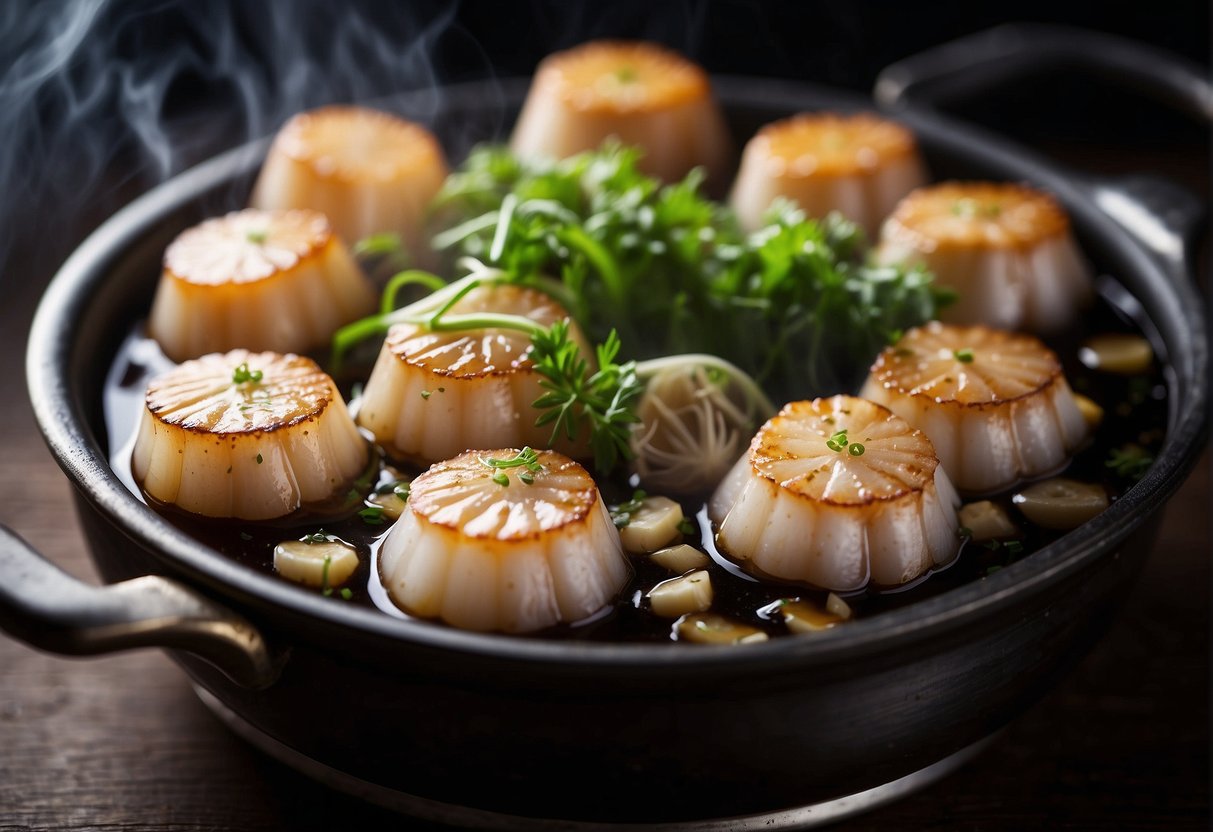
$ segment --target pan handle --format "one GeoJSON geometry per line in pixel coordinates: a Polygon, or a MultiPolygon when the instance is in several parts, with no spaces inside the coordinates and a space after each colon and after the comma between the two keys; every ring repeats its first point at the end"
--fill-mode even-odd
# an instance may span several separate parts
{"type": "Polygon", "coordinates": [[[1079,69],[1134,87],[1206,124],[1213,124],[1213,87],[1200,67],[1186,59],[1160,49],[1109,34],[1051,24],[1007,24],[960,38],[889,65],[878,75],[874,95],[878,102],[891,107],[910,105],[936,107],[1045,71],[1079,69]]]}
{"type": "Polygon", "coordinates": [[[282,663],[249,621],[179,583],[159,576],[146,576],[103,587],[87,585],[51,564],[14,532],[0,524],[0,624],[0,629],[35,648],[66,655],[95,655],[142,647],[160,647],[184,650],[208,660],[242,686],[255,689],[265,688],[276,680],[282,663]]]}
{"type": "MultiPolygon", "coordinates": [[[[1042,72],[1082,70],[1139,90],[1206,125],[1213,125],[1213,87],[1203,70],[1191,61],[1159,49],[1109,34],[1051,24],[1006,24],[952,41],[891,64],[879,74],[873,94],[878,102],[892,109],[911,107],[935,109],[1042,72]]],[[[1194,247],[1204,227],[1205,210],[1200,200],[1181,187],[1156,177],[1139,176],[1091,181],[1087,188],[1093,200],[1169,266],[1175,275],[1191,278],[1194,247]]]]}

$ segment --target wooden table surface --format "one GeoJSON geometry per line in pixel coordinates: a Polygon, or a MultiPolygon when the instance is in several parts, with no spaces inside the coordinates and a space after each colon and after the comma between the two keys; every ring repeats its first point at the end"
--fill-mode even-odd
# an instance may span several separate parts
{"type": "MultiPolygon", "coordinates": [[[[1207,455],[1167,509],[1167,520],[1144,573],[1111,631],[1067,679],[974,761],[940,783],[901,802],[839,825],[839,829],[1207,829],[1209,804],[1209,462],[1207,455]]],[[[145,651],[93,660],[71,660],[39,654],[0,635],[0,829],[244,830],[263,829],[412,829],[419,825],[330,791],[268,759],[235,738],[196,700],[183,674],[160,652],[145,651]]],[[[29,412],[20,360],[39,281],[33,280],[11,294],[0,310],[0,346],[10,358],[0,376],[0,522],[11,526],[69,572],[94,581],[95,576],[69,502],[69,485],[44,449],[29,412]]]]}

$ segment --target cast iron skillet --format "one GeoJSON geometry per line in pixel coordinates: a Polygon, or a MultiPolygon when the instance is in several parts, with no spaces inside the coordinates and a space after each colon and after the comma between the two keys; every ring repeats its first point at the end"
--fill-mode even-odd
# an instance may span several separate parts
{"type": "MultiPolygon", "coordinates": [[[[980,582],[811,638],[785,638],[740,649],[560,642],[468,633],[394,618],[327,599],[242,567],[175,529],[128,492],[108,467],[100,390],[121,336],[148,308],[165,244],[185,227],[242,203],[266,147],[264,141],[237,149],[178,177],[128,206],[94,233],[65,264],[42,301],[29,342],[28,373],[37,420],[55,457],[76,486],[80,519],[102,576],[118,584],[95,589],[64,575],[6,529],[0,532],[0,625],[18,638],[49,651],[85,655],[143,646],[169,647],[204,699],[239,732],[295,766],[346,789],[431,819],[500,828],[584,828],[628,823],[681,829],[776,828],[814,823],[888,799],[942,772],[1038,698],[1093,643],[1139,570],[1161,505],[1186,477],[1205,438],[1207,345],[1201,305],[1190,283],[1189,245],[1200,214],[1190,197],[1154,180],[1090,181],[1069,175],[1006,142],[908,101],[1048,63],[1058,58],[1126,76],[1209,120],[1209,90],[1196,70],[1139,47],[1091,34],[1021,27],[987,32],[889,68],[878,86],[878,100],[916,131],[935,177],[1027,180],[1054,193],[1068,208],[1086,254],[1134,293],[1168,373],[1168,437],[1147,477],[1099,517],[1059,541],[980,582]]],[[[523,81],[462,86],[394,102],[402,113],[431,123],[457,159],[473,139],[504,135],[526,89],[523,81]]],[[[761,124],[799,110],[871,108],[871,101],[799,84],[722,77],[715,86],[740,143],[761,124]]]]}

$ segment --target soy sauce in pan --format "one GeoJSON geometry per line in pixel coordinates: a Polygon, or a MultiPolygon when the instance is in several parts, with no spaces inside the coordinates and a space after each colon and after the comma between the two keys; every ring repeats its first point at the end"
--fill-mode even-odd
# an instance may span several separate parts
{"type": "MultiPolygon", "coordinates": [[[[410,618],[393,605],[379,580],[376,566],[378,545],[391,523],[369,523],[355,513],[363,504],[320,506],[273,523],[206,519],[148,501],[130,475],[130,454],[148,380],[172,366],[139,327],[128,336],[111,367],[103,398],[113,467],[128,488],[183,531],[248,568],[273,575],[273,549],[278,543],[321,530],[356,547],[360,565],[344,585],[350,593],[332,592],[327,603],[367,605],[399,618],[410,618]]],[[[1090,336],[1103,333],[1142,333],[1143,314],[1133,297],[1109,277],[1100,279],[1098,300],[1071,330],[1047,341],[1061,360],[1072,388],[1104,407],[1105,417],[1091,440],[1058,475],[1104,486],[1113,502],[1135,481],[1105,464],[1113,450],[1133,443],[1152,455],[1161,447],[1166,421],[1166,382],[1157,356],[1147,372],[1129,376],[1091,370],[1078,360],[1080,344],[1090,336]]],[[[965,542],[956,560],[908,585],[888,590],[873,588],[841,595],[857,617],[879,614],[984,578],[1054,541],[1063,534],[1029,524],[1010,503],[1013,490],[992,497],[1022,529],[1018,545],[965,542]]],[[[779,616],[766,611],[782,599],[799,598],[824,606],[827,592],[796,585],[758,582],[713,548],[712,533],[703,503],[684,503],[683,511],[697,529],[683,540],[707,552],[714,595],[712,611],[776,636],[789,632],[779,616]]],[[[672,639],[673,621],[652,614],[643,596],[657,583],[675,576],[641,556],[629,557],[635,575],[614,606],[579,624],[556,627],[530,636],[544,638],[663,642],[672,639]]],[[[357,487],[364,493],[393,477],[383,469],[384,460],[378,453],[357,487]]],[[[632,485],[622,480],[598,483],[607,504],[624,502],[632,496],[632,485]]],[[[430,621],[425,626],[446,626],[430,621]]]]}

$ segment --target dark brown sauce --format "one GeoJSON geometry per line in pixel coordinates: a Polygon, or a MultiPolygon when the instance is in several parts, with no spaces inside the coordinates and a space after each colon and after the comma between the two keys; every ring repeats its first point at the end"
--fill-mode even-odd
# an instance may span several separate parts
{"type": "MultiPolygon", "coordinates": [[[[1074,328],[1048,342],[1060,358],[1072,387],[1104,408],[1105,417],[1089,443],[1058,474],[1085,482],[1102,484],[1113,502],[1134,482],[1105,465],[1112,450],[1132,443],[1155,455],[1163,440],[1167,414],[1165,381],[1157,355],[1149,371],[1132,377],[1093,371],[1077,360],[1081,342],[1092,335],[1110,332],[1142,333],[1142,313],[1135,300],[1115,281],[1104,277],[1099,284],[1099,298],[1074,328]]],[[[343,494],[335,515],[331,504],[319,515],[315,508],[269,523],[208,519],[157,504],[152,507],[183,531],[251,569],[273,575],[273,549],[279,542],[323,530],[356,548],[360,564],[344,586],[352,590],[348,599],[334,592],[330,602],[362,604],[400,618],[410,618],[392,604],[378,576],[376,552],[391,523],[368,523],[356,513],[364,504],[343,494]]],[[[1011,491],[988,498],[1001,505],[1022,530],[1022,548],[966,542],[953,562],[904,586],[886,590],[872,588],[842,595],[858,616],[869,616],[918,601],[983,578],[1062,536],[1027,522],[1011,504],[1011,491]]],[[[827,592],[793,585],[758,582],[716,550],[703,503],[685,503],[683,513],[697,525],[696,533],[685,540],[706,552],[713,559],[708,567],[714,592],[713,611],[777,636],[789,632],[779,617],[764,610],[784,598],[801,598],[824,606],[827,592]]],[[[150,504],[130,476],[130,454],[148,380],[172,365],[139,328],[128,336],[114,361],[105,388],[105,409],[113,468],[131,491],[150,504]]],[[[614,606],[585,621],[551,628],[534,637],[656,642],[671,640],[674,622],[650,613],[644,595],[654,584],[674,576],[644,557],[632,557],[633,578],[614,606]]],[[[632,484],[623,481],[600,484],[607,503],[626,501],[632,494],[632,484]]],[[[393,480],[378,462],[355,487],[365,496],[374,486],[393,480]]],[[[347,397],[358,379],[352,375],[340,380],[347,397]]]]}

